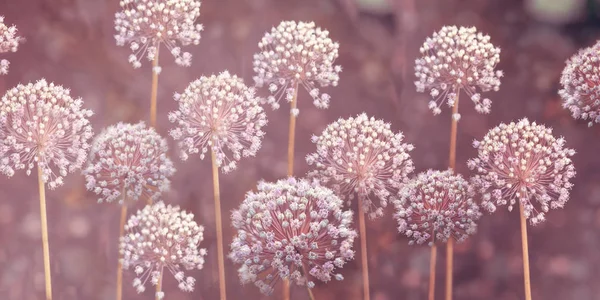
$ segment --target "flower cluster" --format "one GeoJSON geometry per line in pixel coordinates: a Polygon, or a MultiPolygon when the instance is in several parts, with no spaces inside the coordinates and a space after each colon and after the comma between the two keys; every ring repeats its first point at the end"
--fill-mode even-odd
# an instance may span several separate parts
{"type": "Polygon", "coordinates": [[[171,161],[167,156],[168,146],[166,140],[156,133],[153,128],[147,128],[144,123],[130,124],[119,123],[107,128],[97,136],[91,147],[90,161],[83,173],[86,179],[88,190],[92,191],[99,196],[98,202],[110,202],[117,200],[122,204],[127,201],[136,201],[141,197],[157,200],[161,193],[169,189],[170,185],[169,178],[174,174],[175,170],[171,161]]]}
{"type": "Polygon", "coordinates": [[[412,145],[403,143],[403,133],[393,133],[389,123],[369,117],[363,113],[354,118],[341,119],[329,125],[320,136],[313,136],[313,141],[316,145],[316,152],[308,155],[306,159],[308,164],[316,168],[309,173],[309,177],[316,178],[322,183],[332,187],[335,192],[343,199],[349,202],[358,196],[359,204],[372,217],[381,216],[389,198],[400,188],[414,168],[408,152],[414,150],[412,145]],[[374,204],[374,197],[380,201],[379,207],[374,204]]]}
{"type": "MultiPolygon", "coordinates": [[[[329,38],[329,32],[315,26],[313,22],[308,23],[291,21],[284,21],[265,35],[259,43],[260,52],[254,55],[255,82],[258,87],[267,86],[271,94],[267,99],[274,109],[278,109],[280,99],[284,96],[289,103],[296,97],[297,89],[301,86],[305,88],[313,99],[314,105],[319,108],[328,108],[330,96],[319,91],[318,87],[337,86],[341,69],[340,65],[333,65],[337,58],[339,45],[329,38]]],[[[292,111],[294,115],[299,111],[292,111]]]]}
{"type": "MultiPolygon", "coordinates": [[[[500,79],[503,75],[502,71],[494,70],[499,61],[500,49],[490,43],[490,37],[479,32],[473,27],[469,28],[452,26],[445,26],[438,32],[434,33],[432,37],[428,37],[420,50],[422,57],[416,60],[415,73],[417,80],[415,84],[418,91],[423,93],[427,89],[432,99],[428,105],[435,115],[440,114],[442,105],[445,99],[449,106],[453,108],[461,90],[465,91],[475,105],[475,109],[481,113],[490,113],[491,100],[487,98],[481,100],[481,93],[492,90],[499,91],[500,79]]],[[[452,116],[458,120],[460,115],[452,116]]]]}
{"type": "Polygon", "coordinates": [[[566,66],[563,71],[560,81],[563,88],[558,92],[563,100],[563,107],[571,111],[573,117],[577,119],[589,120],[588,125],[592,126],[594,122],[600,123],[600,41],[593,46],[581,50],[567,61],[566,66]]]}
{"type": "Polygon", "coordinates": [[[420,174],[402,187],[399,193],[399,199],[393,202],[396,209],[395,217],[398,223],[400,233],[404,234],[410,239],[409,244],[422,244],[426,242],[431,245],[437,242],[445,242],[452,237],[459,242],[464,240],[476,231],[477,226],[475,222],[481,217],[480,209],[473,199],[474,191],[471,185],[458,174],[454,175],[452,170],[443,171],[435,171],[429,170],[420,174]]]}
{"type": "Polygon", "coordinates": [[[306,284],[310,288],[315,287],[314,278],[326,282],[332,279],[343,280],[343,275],[334,273],[336,268],[342,268],[346,261],[353,259],[354,255],[352,247],[356,232],[351,229],[352,211],[342,211],[343,202],[330,190],[321,186],[315,181],[311,182],[301,179],[288,178],[275,183],[259,182],[256,192],[249,192],[238,210],[233,211],[232,216],[233,225],[238,231],[231,245],[231,257],[234,262],[242,265],[238,272],[242,283],[253,282],[264,294],[270,294],[275,284],[281,279],[288,279],[297,284],[306,284]]]}
{"type": "Polygon", "coordinates": [[[488,132],[482,141],[475,141],[474,146],[478,151],[478,156],[468,162],[469,168],[477,172],[472,181],[476,188],[480,190],[483,196],[482,206],[490,212],[495,211],[497,205],[508,205],[508,209],[511,210],[518,200],[524,207],[524,215],[534,225],[544,221],[545,215],[550,209],[561,208],[568,200],[572,185],[570,181],[575,175],[574,167],[570,158],[576,151],[565,147],[565,140],[561,138],[554,138],[551,128],[529,122],[526,118],[516,123],[501,124],[488,132]]]}
{"type": "Polygon", "coordinates": [[[120,242],[120,253],[122,257],[122,264],[125,269],[133,268],[136,275],[133,284],[139,294],[144,292],[148,280],[154,285],[158,284],[161,275],[165,269],[169,271],[179,283],[178,287],[183,291],[190,292],[194,289],[195,281],[194,277],[185,277],[183,270],[202,269],[206,250],[197,248],[203,239],[203,227],[198,225],[193,219],[194,215],[181,210],[176,206],[167,206],[162,202],[158,202],[152,205],[148,205],[129,218],[125,226],[125,232],[120,242]]]}
{"type": "Polygon", "coordinates": [[[81,168],[86,159],[89,146],[89,141],[93,135],[91,126],[88,118],[92,116],[92,111],[82,108],[83,100],[71,98],[69,90],[41,79],[34,84],[19,85],[7,91],[0,101],[0,172],[10,177],[14,175],[15,170],[26,169],[26,173],[29,175],[36,164],[42,172],[42,179],[52,189],[63,184],[63,177],[69,173],[81,168]]]}
{"type": "MultiPolygon", "coordinates": [[[[120,4],[123,10],[115,14],[116,43],[120,46],[129,45],[133,53],[129,56],[129,61],[136,68],[140,67],[142,57],[146,55],[149,60],[154,60],[158,53],[160,46],[163,42],[174,57],[177,64],[183,66],[190,66],[192,55],[187,52],[182,52],[179,44],[184,46],[192,44],[199,45],[203,25],[195,23],[200,14],[201,1],[196,0],[121,0],[120,4]]],[[[160,69],[154,72],[160,73],[160,69]]]]}
{"type": "Polygon", "coordinates": [[[174,140],[179,141],[180,155],[183,160],[187,160],[190,154],[200,153],[200,158],[204,159],[206,153],[210,150],[216,154],[217,164],[224,172],[228,172],[236,168],[237,162],[243,157],[254,156],[260,147],[264,133],[261,128],[267,124],[266,115],[260,103],[261,99],[255,96],[254,90],[246,86],[240,77],[224,72],[219,74],[201,78],[191,83],[182,94],[175,94],[175,100],[179,102],[179,110],[169,113],[169,120],[177,125],[170,133],[174,140]]]}
{"type": "MultiPolygon", "coordinates": [[[[4,17],[0,15],[0,53],[12,52],[16,52],[18,48],[19,42],[23,39],[16,35],[17,29],[14,25],[9,27],[4,24],[4,17]]],[[[0,62],[0,74],[8,74],[9,61],[3,58],[0,62]]]]}

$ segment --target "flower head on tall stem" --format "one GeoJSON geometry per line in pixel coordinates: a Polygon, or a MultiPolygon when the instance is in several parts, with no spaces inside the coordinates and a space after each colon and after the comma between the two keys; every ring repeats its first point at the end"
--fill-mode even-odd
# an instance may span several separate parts
{"type": "Polygon", "coordinates": [[[231,259],[236,263],[242,265],[238,272],[242,283],[253,282],[264,294],[270,294],[275,284],[281,279],[287,279],[301,285],[305,284],[310,288],[314,287],[316,280],[327,282],[334,278],[342,281],[343,275],[334,273],[336,268],[342,268],[346,262],[354,258],[352,247],[356,233],[351,227],[353,212],[349,210],[342,210],[343,203],[332,191],[319,185],[318,182],[290,177],[273,183],[259,182],[256,192],[249,192],[240,207],[232,213],[232,223],[237,232],[231,245],[231,259]]]}
{"type": "MultiPolygon", "coordinates": [[[[452,26],[444,26],[440,31],[427,38],[420,50],[422,56],[416,60],[415,64],[416,87],[418,92],[428,91],[432,99],[429,103],[429,107],[436,115],[440,113],[444,100],[452,108],[455,104],[457,95],[463,89],[473,102],[477,111],[481,113],[490,113],[491,100],[487,98],[481,99],[481,92],[486,92],[491,90],[498,91],[500,86],[500,79],[503,75],[502,71],[494,70],[499,62],[500,48],[496,47],[490,43],[490,37],[481,33],[474,27],[469,28],[452,26]]],[[[453,115],[454,119],[459,119],[460,115],[453,115]]]]}
{"type": "MultiPolygon", "coordinates": [[[[9,27],[4,23],[4,17],[0,15],[0,53],[17,52],[19,44],[24,38],[17,36],[17,28],[13,25],[9,27]]],[[[9,61],[5,59],[0,59],[0,75],[8,73],[9,61]]]]}
{"type": "Polygon", "coordinates": [[[97,136],[92,144],[89,163],[83,172],[87,183],[87,188],[99,196],[98,202],[111,202],[116,200],[123,204],[124,200],[136,202],[139,198],[157,200],[161,193],[169,189],[170,185],[170,178],[175,172],[172,161],[167,157],[168,145],[166,140],[156,133],[155,129],[146,127],[145,123],[141,122],[137,124],[119,123],[106,129],[97,136]]]}
{"type": "Polygon", "coordinates": [[[476,172],[471,181],[483,196],[482,207],[491,212],[496,211],[496,206],[508,205],[509,212],[518,201],[524,206],[524,216],[534,225],[544,221],[545,215],[550,209],[562,208],[568,200],[570,190],[572,186],[571,180],[575,175],[575,170],[570,157],[576,152],[564,146],[566,141],[562,138],[555,138],[552,134],[552,129],[527,120],[523,119],[516,123],[502,124],[490,130],[482,141],[474,141],[473,145],[478,151],[478,156],[468,161],[468,167],[476,172]]]}
{"type": "Polygon", "coordinates": [[[410,239],[408,244],[422,244],[426,242],[430,245],[440,242],[447,242],[451,237],[459,242],[464,240],[476,231],[476,221],[480,218],[481,214],[478,206],[473,199],[475,193],[471,185],[459,174],[454,174],[452,170],[442,171],[429,170],[419,174],[405,185],[399,192],[399,199],[394,201],[396,212],[394,216],[398,223],[398,230],[410,239]]]}
{"type": "MultiPolygon", "coordinates": [[[[330,96],[319,91],[319,87],[337,86],[342,66],[333,65],[338,56],[339,44],[330,40],[328,31],[315,26],[314,22],[307,22],[283,21],[263,37],[259,44],[260,52],[254,55],[255,82],[258,87],[267,86],[271,94],[266,101],[276,109],[280,107],[279,101],[283,96],[289,103],[293,100],[296,86],[305,88],[313,99],[314,105],[319,108],[328,108],[330,96]]],[[[297,115],[299,111],[291,112],[297,115]]]]}
{"type": "Polygon", "coordinates": [[[133,284],[138,293],[144,292],[149,279],[152,285],[157,285],[162,273],[166,274],[165,270],[169,271],[177,281],[180,290],[190,292],[194,289],[195,281],[194,277],[185,277],[184,270],[202,269],[204,264],[205,249],[199,249],[199,245],[203,238],[204,227],[200,226],[193,220],[194,215],[181,210],[178,206],[165,205],[162,201],[146,206],[136,214],[130,217],[125,226],[125,233],[120,242],[120,252],[123,257],[123,268],[128,269],[133,268],[136,275],[133,284]]]}
{"type": "Polygon", "coordinates": [[[118,46],[123,46],[128,44],[133,53],[129,56],[129,61],[136,68],[141,67],[141,59],[146,55],[149,61],[153,60],[162,42],[174,57],[177,64],[183,66],[190,66],[192,55],[188,52],[182,52],[181,47],[192,44],[199,45],[203,25],[195,23],[200,14],[201,1],[197,0],[120,0],[121,11],[115,13],[115,27],[116,31],[115,38],[118,46]]]}
{"type": "Polygon", "coordinates": [[[589,120],[588,126],[592,126],[594,122],[600,124],[600,42],[590,47],[582,49],[567,61],[561,77],[560,82],[563,88],[558,92],[563,100],[563,107],[569,110],[575,119],[589,120]]]}
{"type": "Polygon", "coordinates": [[[262,129],[267,123],[266,115],[260,103],[261,99],[255,96],[254,89],[247,87],[240,78],[225,71],[218,75],[204,76],[190,84],[182,94],[175,94],[175,99],[179,104],[179,110],[169,113],[169,120],[177,126],[170,131],[170,135],[179,143],[181,160],[187,160],[189,155],[198,154],[202,160],[210,149],[216,153],[217,159],[217,166],[222,167],[224,172],[228,172],[236,168],[237,162],[243,157],[254,156],[260,147],[264,133],[262,129]]]}
{"type": "Polygon", "coordinates": [[[81,168],[86,159],[89,147],[89,141],[93,135],[92,128],[88,119],[93,114],[91,110],[82,109],[83,99],[73,99],[68,89],[42,80],[24,85],[20,84],[6,92],[0,102],[0,172],[10,177],[14,175],[15,171],[25,169],[28,176],[36,165],[41,168],[43,181],[52,189],[62,185],[67,174],[81,168]]]}
{"type": "Polygon", "coordinates": [[[312,141],[316,144],[317,150],[306,157],[307,163],[316,169],[308,173],[309,177],[316,178],[325,185],[329,186],[344,200],[349,202],[357,198],[364,210],[372,217],[383,215],[383,208],[387,206],[390,196],[394,195],[414,169],[409,153],[414,149],[412,145],[403,143],[404,138],[402,132],[394,133],[390,128],[390,124],[383,121],[370,118],[365,113],[346,119],[340,119],[328,126],[320,136],[313,136],[312,141]],[[379,200],[379,204],[375,204],[375,199],[379,200]]]}

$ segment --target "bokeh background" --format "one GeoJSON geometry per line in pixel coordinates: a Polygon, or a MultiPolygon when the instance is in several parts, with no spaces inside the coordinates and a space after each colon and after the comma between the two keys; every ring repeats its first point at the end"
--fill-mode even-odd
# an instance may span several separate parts
{"type": "MultiPolygon", "coordinates": [[[[574,158],[577,174],[571,199],[564,209],[549,212],[547,222],[529,230],[533,297],[546,300],[600,300],[600,125],[589,129],[584,122],[573,120],[563,108],[557,94],[559,77],[565,60],[579,48],[591,45],[600,37],[600,3],[588,0],[205,0],[199,21],[206,26],[200,45],[185,48],[194,55],[192,68],[177,67],[168,55],[161,59],[162,71],[159,81],[158,131],[166,136],[170,126],[166,115],[176,107],[171,94],[183,90],[192,79],[227,69],[252,82],[252,55],[262,34],[285,19],[312,21],[329,30],[331,38],[340,42],[339,64],[343,66],[339,87],[327,89],[333,96],[329,110],[315,110],[304,91],[300,92],[296,166],[298,175],[308,170],[303,157],[314,149],[309,136],[320,133],[330,121],[364,112],[392,123],[393,130],[402,131],[417,150],[412,153],[418,171],[446,168],[450,117],[448,110],[435,118],[427,108],[427,95],[415,93],[413,65],[423,39],[444,25],[474,26],[492,36],[492,42],[502,48],[500,68],[505,72],[500,92],[487,94],[493,101],[491,115],[478,115],[469,103],[462,106],[458,140],[458,171],[468,176],[466,161],[475,154],[470,141],[483,136],[492,126],[524,117],[552,126],[556,135],[565,136],[568,146],[578,150],[574,158]]],[[[6,15],[6,23],[15,24],[26,40],[17,53],[1,55],[11,61],[9,75],[0,77],[0,93],[13,86],[44,78],[72,89],[72,94],[84,98],[85,106],[94,110],[95,132],[119,121],[135,122],[148,119],[151,73],[149,63],[136,71],[127,63],[128,49],[115,46],[113,20],[119,0],[1,0],[0,15],[6,15]]],[[[83,177],[72,173],[64,186],[48,193],[50,240],[55,300],[114,300],[119,212],[118,205],[97,204],[94,196],[85,190],[83,177]]],[[[43,299],[43,273],[38,196],[35,176],[28,177],[22,172],[12,178],[0,177],[0,299],[13,300],[43,299]]],[[[455,299],[523,299],[521,256],[518,215],[502,210],[482,218],[478,234],[456,248],[455,275],[455,299]]],[[[391,208],[383,218],[367,222],[372,300],[425,299],[428,273],[429,247],[408,247],[407,240],[397,234],[391,208]]],[[[178,170],[173,179],[172,189],[163,199],[195,213],[197,221],[206,227],[204,245],[209,253],[204,270],[191,272],[197,279],[196,290],[190,294],[179,292],[172,278],[165,279],[166,300],[218,299],[215,233],[210,164],[195,157],[184,164],[175,156],[173,143],[170,149],[178,170]]],[[[233,210],[259,179],[276,180],[286,174],[287,113],[285,109],[268,113],[267,135],[257,157],[243,160],[237,171],[221,177],[224,211],[233,210]]],[[[343,268],[344,281],[317,285],[315,299],[361,299],[360,263],[358,259],[343,268]]],[[[226,261],[229,299],[280,299],[278,291],[270,298],[261,295],[253,285],[240,286],[234,265],[226,261]]],[[[125,300],[154,299],[150,289],[139,296],[131,286],[132,273],[125,273],[125,300]]],[[[443,296],[444,250],[438,256],[438,298],[443,296]]],[[[293,288],[292,299],[308,299],[304,288],[293,288]]],[[[226,241],[231,241],[233,230],[225,223],[226,241]]]]}

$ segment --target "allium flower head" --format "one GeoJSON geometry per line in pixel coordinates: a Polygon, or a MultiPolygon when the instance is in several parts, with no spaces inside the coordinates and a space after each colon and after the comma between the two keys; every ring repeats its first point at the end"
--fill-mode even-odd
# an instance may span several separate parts
{"type": "Polygon", "coordinates": [[[430,245],[439,242],[447,242],[450,237],[458,241],[462,241],[475,232],[477,227],[476,222],[481,216],[479,208],[473,199],[474,190],[470,184],[459,175],[455,175],[452,170],[442,171],[429,170],[419,174],[402,188],[399,193],[399,199],[393,202],[397,211],[394,216],[398,222],[400,232],[409,238],[409,244],[422,244],[426,242],[430,245]]]}
{"type": "Polygon", "coordinates": [[[186,160],[192,154],[200,153],[200,158],[204,159],[206,153],[210,150],[215,151],[217,158],[217,164],[226,172],[233,170],[241,157],[254,156],[261,145],[261,141],[264,135],[262,128],[267,122],[266,115],[260,103],[261,99],[255,96],[254,89],[247,87],[240,78],[225,71],[219,74],[201,78],[191,83],[182,94],[175,94],[175,100],[179,102],[179,110],[169,113],[169,120],[176,125],[176,129],[171,130],[170,134],[179,143],[181,159],[186,160]]]}
{"type": "Polygon", "coordinates": [[[388,200],[400,188],[414,168],[408,152],[414,150],[412,145],[403,143],[403,136],[402,132],[394,133],[390,128],[390,124],[383,121],[368,117],[363,113],[354,118],[340,119],[328,126],[320,136],[313,136],[312,140],[316,145],[317,149],[315,153],[309,154],[306,159],[309,165],[314,166],[314,170],[308,173],[310,177],[319,179],[322,183],[332,187],[338,196],[349,202],[357,198],[365,211],[372,217],[383,215],[383,208],[387,206],[388,200]],[[379,205],[374,203],[375,199],[379,199],[379,205]]]}
{"type": "MultiPolygon", "coordinates": [[[[18,48],[19,42],[23,40],[21,37],[17,36],[17,29],[14,25],[9,27],[4,24],[4,17],[0,15],[0,53],[15,52],[19,49],[18,48]]],[[[0,59],[0,74],[8,74],[9,61],[5,59],[0,59]]]]}
{"type": "Polygon", "coordinates": [[[168,146],[166,140],[156,133],[153,128],[147,128],[145,124],[142,122],[134,125],[121,123],[107,128],[97,136],[92,144],[90,158],[87,167],[84,171],[88,190],[92,191],[99,196],[98,202],[111,202],[117,200],[122,204],[126,201],[135,201],[141,198],[157,200],[161,193],[169,189],[170,185],[170,178],[175,172],[172,161],[167,157],[168,146]]]}
{"type": "Polygon", "coordinates": [[[129,218],[125,226],[125,232],[120,242],[120,252],[124,269],[133,269],[136,275],[133,284],[139,294],[144,292],[149,279],[152,285],[157,285],[161,273],[165,276],[167,269],[179,283],[178,287],[183,291],[190,292],[194,289],[195,281],[194,277],[186,277],[183,270],[202,269],[206,250],[197,248],[203,239],[204,228],[193,221],[194,215],[181,210],[178,206],[166,205],[162,202],[158,202],[152,205],[148,205],[129,218]]]}
{"type": "Polygon", "coordinates": [[[249,192],[238,210],[232,212],[232,221],[237,233],[232,242],[230,256],[234,262],[242,265],[238,272],[242,283],[253,282],[264,294],[270,294],[275,284],[281,279],[287,279],[299,285],[305,284],[310,288],[315,287],[314,279],[327,282],[333,277],[337,280],[343,280],[343,275],[334,273],[336,268],[342,268],[345,263],[355,257],[352,247],[356,232],[351,229],[352,211],[342,211],[342,201],[330,190],[321,186],[315,181],[311,182],[303,179],[288,178],[275,183],[259,182],[256,192],[249,192]]]}
{"type": "Polygon", "coordinates": [[[483,195],[482,207],[493,213],[498,205],[508,205],[509,212],[518,201],[524,206],[524,215],[534,225],[543,221],[549,209],[562,208],[569,198],[569,191],[572,186],[571,180],[575,175],[574,167],[570,158],[576,151],[565,147],[565,140],[561,138],[555,138],[552,134],[552,129],[535,123],[531,123],[525,118],[516,123],[501,124],[488,132],[482,141],[475,141],[474,146],[478,151],[478,156],[468,162],[468,167],[476,172],[472,180],[473,184],[483,195]]]}
{"type": "MultiPolygon", "coordinates": [[[[435,32],[432,37],[428,37],[420,50],[422,56],[416,60],[415,73],[417,80],[415,84],[418,92],[428,91],[432,99],[429,104],[429,108],[437,115],[441,112],[441,107],[445,99],[450,107],[454,106],[457,97],[461,90],[465,91],[475,105],[475,109],[481,113],[490,113],[491,100],[487,98],[481,100],[481,92],[486,92],[491,90],[498,91],[500,86],[500,79],[503,75],[502,71],[495,71],[496,66],[499,62],[500,49],[490,43],[490,37],[481,33],[474,27],[469,28],[452,26],[444,26],[439,32],[435,32]]],[[[460,115],[452,116],[458,120],[460,115]]]]}
{"type": "Polygon", "coordinates": [[[600,42],[597,42],[594,46],[583,49],[573,56],[568,60],[562,74],[560,82],[563,88],[558,92],[563,100],[563,107],[571,111],[573,117],[577,119],[589,120],[588,126],[592,126],[594,122],[600,123],[600,42]]]}
{"type": "Polygon", "coordinates": [[[191,44],[198,45],[200,41],[203,25],[195,23],[200,14],[201,1],[197,0],[120,0],[121,11],[117,12],[115,16],[116,41],[119,46],[129,45],[133,53],[129,56],[129,61],[136,68],[140,67],[142,57],[146,55],[149,61],[154,59],[162,42],[174,57],[177,64],[183,66],[191,66],[191,53],[181,51],[181,46],[186,46],[191,44]]]}
{"type": "Polygon", "coordinates": [[[307,22],[283,21],[263,37],[259,44],[260,52],[254,55],[255,82],[258,87],[267,86],[272,95],[267,98],[268,103],[275,109],[279,108],[279,100],[284,96],[289,103],[293,98],[296,87],[304,87],[313,99],[314,105],[319,108],[328,108],[330,96],[319,91],[319,87],[337,86],[342,66],[333,65],[338,56],[338,43],[332,41],[329,37],[329,32],[318,27],[312,22],[307,22]]]}
{"type": "Polygon", "coordinates": [[[86,159],[90,139],[93,135],[91,126],[88,118],[92,116],[93,112],[82,108],[83,101],[79,98],[73,100],[69,90],[42,80],[24,85],[20,84],[6,92],[0,103],[0,172],[10,177],[14,175],[15,170],[26,169],[26,174],[30,174],[35,165],[41,167],[43,180],[52,189],[63,184],[63,177],[69,173],[81,168],[86,159]]]}

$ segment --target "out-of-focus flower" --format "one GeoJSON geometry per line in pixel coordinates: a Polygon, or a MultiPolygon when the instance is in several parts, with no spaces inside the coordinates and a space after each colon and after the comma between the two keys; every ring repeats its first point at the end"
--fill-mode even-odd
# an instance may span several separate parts
{"type": "Polygon", "coordinates": [[[332,279],[343,280],[343,275],[334,273],[336,268],[342,268],[345,262],[354,258],[352,247],[356,233],[351,227],[353,213],[349,210],[342,211],[343,202],[332,191],[319,185],[316,181],[300,180],[291,177],[274,183],[260,182],[256,192],[249,192],[240,207],[232,213],[232,223],[237,232],[231,245],[231,258],[234,262],[242,265],[238,272],[242,283],[253,282],[264,294],[270,294],[275,284],[281,279],[287,279],[300,285],[305,284],[310,288],[315,287],[314,279],[326,282],[332,279]]]}
{"type": "MultiPolygon", "coordinates": [[[[503,75],[502,71],[494,70],[500,59],[500,49],[490,43],[490,37],[481,33],[474,27],[469,28],[452,26],[444,26],[439,32],[435,32],[432,37],[428,37],[420,50],[422,57],[416,60],[415,73],[417,80],[415,84],[418,92],[428,91],[432,99],[429,103],[429,107],[437,116],[440,112],[445,99],[449,107],[453,107],[461,90],[465,91],[475,105],[475,109],[481,113],[490,113],[491,100],[487,98],[481,100],[481,92],[486,92],[491,90],[498,91],[500,86],[500,79],[503,75]]],[[[461,116],[455,114],[454,118],[458,120],[461,116]]]]}
{"type": "Polygon", "coordinates": [[[476,222],[481,216],[479,208],[473,199],[475,189],[460,175],[455,175],[451,169],[443,172],[429,170],[419,174],[402,188],[399,193],[399,199],[393,202],[397,211],[394,216],[398,222],[400,232],[409,238],[409,244],[422,244],[426,242],[430,245],[439,242],[447,242],[451,237],[459,242],[465,240],[469,235],[474,233],[477,227],[476,222]]]}
{"type": "Polygon", "coordinates": [[[140,67],[142,57],[146,55],[149,60],[154,60],[161,44],[164,44],[174,57],[177,64],[183,66],[190,66],[192,55],[188,52],[181,52],[181,46],[186,46],[191,44],[198,45],[200,41],[203,25],[195,23],[200,14],[201,1],[196,0],[120,0],[121,11],[117,12],[115,16],[116,41],[119,46],[129,45],[133,53],[129,56],[129,61],[136,68],[140,67]]]}
{"type": "Polygon", "coordinates": [[[92,116],[93,112],[82,108],[83,101],[79,98],[73,100],[69,90],[42,80],[24,85],[20,84],[6,92],[0,103],[0,172],[10,177],[14,175],[15,170],[26,169],[26,174],[30,174],[35,165],[41,168],[43,181],[52,189],[63,184],[63,177],[69,173],[81,168],[86,159],[89,146],[89,141],[93,135],[92,129],[88,118],[92,116]]]}
{"type": "Polygon", "coordinates": [[[545,214],[551,209],[562,208],[568,200],[572,185],[570,181],[575,175],[575,170],[570,157],[575,154],[574,150],[565,147],[565,141],[562,137],[557,139],[552,134],[552,129],[535,123],[531,123],[525,118],[516,123],[501,124],[488,132],[482,141],[474,141],[474,146],[478,151],[478,156],[468,161],[469,168],[477,173],[472,178],[473,185],[483,194],[482,207],[491,212],[495,211],[497,205],[508,205],[509,212],[518,201],[524,206],[524,215],[533,226],[545,220],[545,214]]]}
{"type": "Polygon", "coordinates": [[[320,136],[313,136],[312,140],[316,145],[317,151],[306,156],[307,163],[316,168],[307,175],[312,178],[316,178],[325,185],[332,187],[338,196],[349,202],[357,197],[360,205],[372,217],[383,215],[383,208],[387,206],[390,196],[395,194],[400,187],[407,181],[407,176],[415,169],[408,153],[414,149],[412,145],[403,143],[403,133],[393,133],[389,123],[369,117],[363,113],[354,118],[340,119],[328,126],[320,136]],[[379,205],[374,204],[374,199],[379,199],[379,205]]]}
{"type": "MultiPolygon", "coordinates": [[[[9,27],[4,24],[4,17],[0,15],[0,53],[15,52],[18,50],[18,45],[23,39],[17,35],[17,28],[13,25],[9,27]]],[[[0,59],[0,74],[7,74],[9,66],[9,61],[5,59],[0,59]]]]}
{"type": "Polygon", "coordinates": [[[600,124],[600,41],[593,46],[582,49],[568,60],[562,74],[560,81],[563,88],[558,92],[563,100],[563,107],[571,111],[573,117],[576,119],[580,118],[584,120],[589,120],[588,126],[592,126],[594,122],[600,124]]]}
{"type": "Polygon", "coordinates": [[[312,22],[307,22],[283,21],[263,37],[259,44],[260,52],[254,55],[255,82],[258,87],[267,86],[271,94],[266,101],[276,109],[280,107],[279,101],[284,96],[289,103],[293,100],[297,88],[301,87],[305,88],[313,99],[314,105],[319,108],[327,108],[331,97],[327,94],[320,92],[318,87],[337,86],[342,66],[333,65],[338,56],[339,45],[329,38],[329,32],[318,27],[312,22]]]}
{"type": "Polygon", "coordinates": [[[120,242],[120,252],[124,269],[133,269],[136,275],[133,284],[139,294],[143,292],[149,279],[152,285],[157,285],[160,279],[161,274],[166,274],[167,269],[179,283],[178,287],[183,291],[190,292],[194,289],[195,281],[194,277],[186,277],[183,270],[202,269],[206,253],[206,249],[199,249],[199,245],[203,238],[204,228],[196,223],[193,219],[194,215],[181,210],[176,206],[166,205],[162,202],[158,202],[152,205],[148,205],[129,218],[125,226],[125,233],[120,242]]]}
{"type": "Polygon", "coordinates": [[[153,128],[147,128],[145,124],[142,122],[134,125],[121,123],[107,128],[97,136],[92,144],[90,158],[87,167],[83,172],[86,179],[88,190],[92,191],[99,196],[98,202],[111,202],[117,200],[122,204],[126,201],[136,201],[141,197],[157,200],[161,193],[169,189],[170,185],[170,178],[175,172],[172,161],[167,157],[168,145],[166,140],[156,133],[153,128]]]}
{"type": "Polygon", "coordinates": [[[169,113],[169,120],[177,126],[169,133],[179,144],[181,160],[186,160],[190,155],[199,153],[201,159],[204,159],[206,153],[210,150],[215,151],[217,158],[217,165],[222,168],[224,172],[228,172],[236,168],[237,163],[242,157],[254,156],[260,147],[264,133],[261,128],[267,124],[266,114],[260,103],[261,99],[255,95],[254,89],[247,87],[240,78],[225,71],[218,75],[204,76],[190,84],[182,94],[175,94],[175,100],[179,102],[179,110],[169,113]]]}

